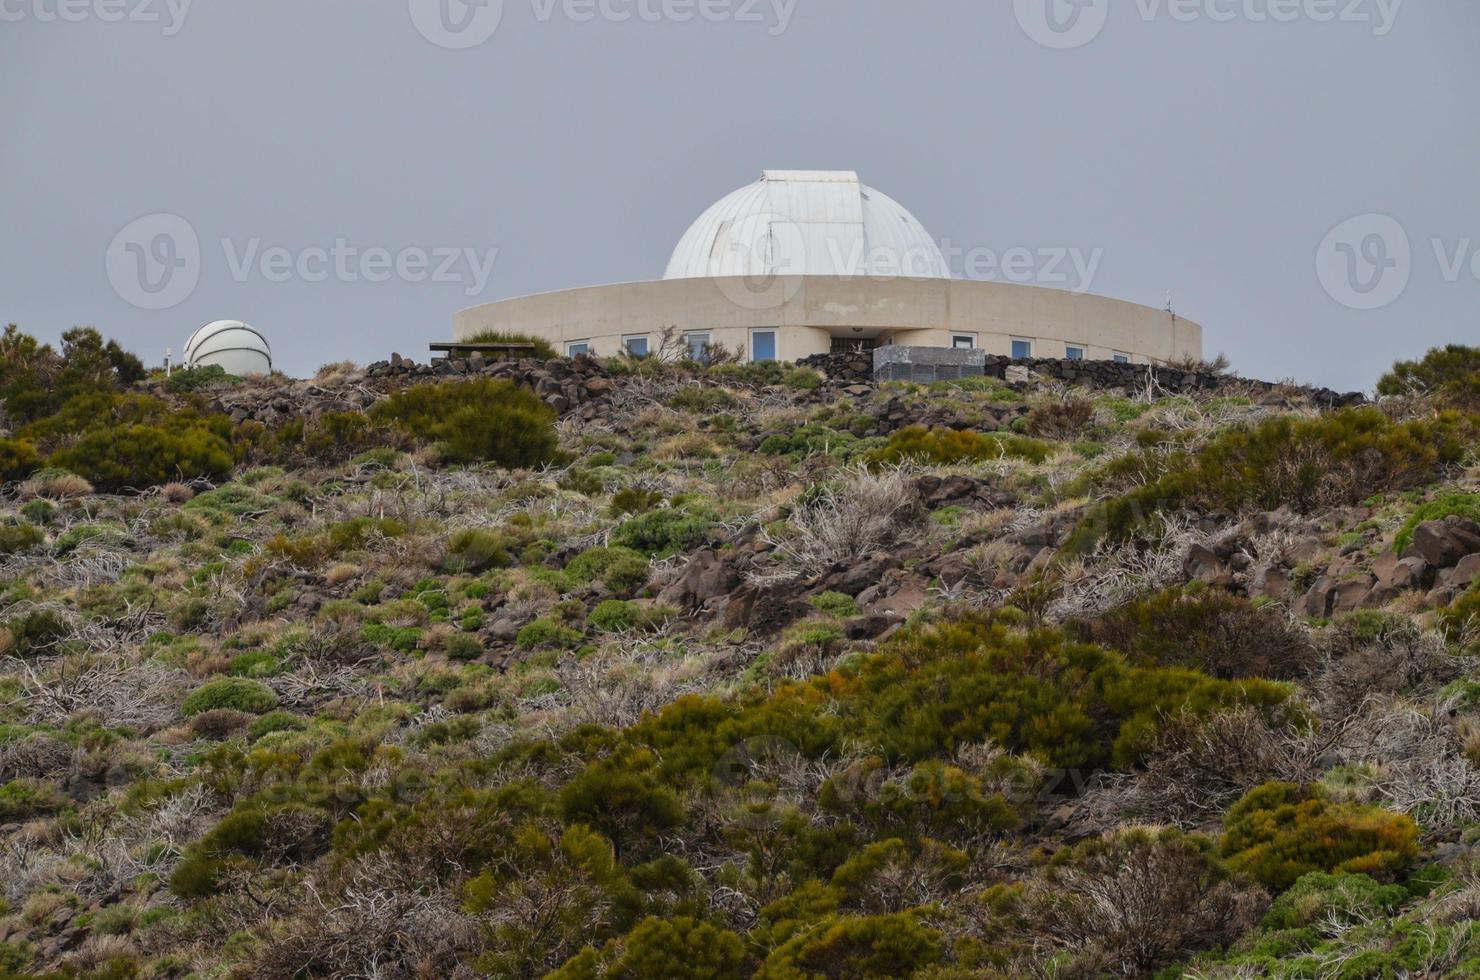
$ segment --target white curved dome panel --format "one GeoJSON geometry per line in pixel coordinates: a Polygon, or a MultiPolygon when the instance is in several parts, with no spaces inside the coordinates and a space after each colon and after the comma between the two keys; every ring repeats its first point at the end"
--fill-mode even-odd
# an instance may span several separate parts
{"type": "Polygon", "coordinates": [[[272,369],[271,351],[266,339],[255,329],[240,320],[223,320],[210,323],[200,328],[187,340],[183,355],[186,368],[220,366],[227,374],[239,376],[270,373],[272,369]]]}
{"type": "Polygon", "coordinates": [[[929,233],[910,212],[885,194],[862,184],[852,171],[765,171],[760,180],[728,195],[705,211],[682,237],[669,262],[664,279],[742,276],[803,275],[950,278],[949,266],[929,233]]]}

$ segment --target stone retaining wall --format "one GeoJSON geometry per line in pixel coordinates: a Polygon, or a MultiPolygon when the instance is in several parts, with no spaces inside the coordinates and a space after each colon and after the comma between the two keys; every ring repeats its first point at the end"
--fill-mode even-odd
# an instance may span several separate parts
{"type": "MultiPolygon", "coordinates": [[[[1035,359],[1015,360],[1009,357],[977,353],[983,375],[1013,384],[1028,383],[1035,377],[1100,390],[1108,389],[1141,390],[1152,380],[1160,391],[1175,394],[1228,391],[1268,394],[1284,388],[1322,407],[1344,407],[1363,404],[1367,399],[1360,393],[1341,393],[1318,387],[1285,385],[1207,372],[1190,372],[1168,367],[1113,362],[1058,359],[1035,359]]],[[[815,355],[798,362],[819,371],[836,382],[869,383],[875,381],[872,351],[815,355]]]]}

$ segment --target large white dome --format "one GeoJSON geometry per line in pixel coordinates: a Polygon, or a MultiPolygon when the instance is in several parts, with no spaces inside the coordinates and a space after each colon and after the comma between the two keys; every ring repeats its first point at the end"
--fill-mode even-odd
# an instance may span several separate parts
{"type": "Polygon", "coordinates": [[[712,206],[688,229],[672,255],[664,279],[746,276],[800,275],[950,278],[949,266],[935,242],[911,212],[881,192],[861,184],[857,173],[847,171],[765,171],[759,181],[733,192],[712,206]]]}
{"type": "Polygon", "coordinates": [[[220,366],[228,375],[242,376],[271,373],[272,368],[271,350],[266,340],[256,329],[241,321],[232,320],[219,320],[205,325],[192,334],[186,343],[183,354],[186,369],[214,365],[220,366]]]}

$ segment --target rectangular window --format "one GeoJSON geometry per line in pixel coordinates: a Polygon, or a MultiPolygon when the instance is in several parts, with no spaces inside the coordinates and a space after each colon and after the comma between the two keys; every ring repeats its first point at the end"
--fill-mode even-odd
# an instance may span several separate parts
{"type": "Polygon", "coordinates": [[[1114,363],[1127,364],[1132,363],[1129,355],[1121,353],[1114,353],[1112,356],[1114,363]]]}
{"type": "Polygon", "coordinates": [[[690,333],[685,335],[690,359],[699,362],[707,361],[711,339],[710,334],[706,333],[690,333]]]}
{"type": "Polygon", "coordinates": [[[634,357],[641,358],[648,356],[650,349],[648,336],[632,336],[623,338],[623,346],[627,353],[634,357]]]}
{"type": "Polygon", "coordinates": [[[581,341],[569,342],[567,345],[567,356],[573,358],[577,356],[590,353],[590,341],[581,341]]]}
{"type": "Polygon", "coordinates": [[[1012,358],[1018,360],[1033,358],[1033,346],[1030,340],[1014,339],[1012,342],[1012,358]]]}
{"type": "Polygon", "coordinates": [[[1066,346],[1066,359],[1073,360],[1085,360],[1085,348],[1076,346],[1066,346]]]}
{"type": "Polygon", "coordinates": [[[952,348],[959,350],[973,350],[976,346],[976,335],[954,335],[952,338],[952,348]]]}
{"type": "Polygon", "coordinates": [[[767,362],[777,360],[777,336],[775,331],[758,331],[751,332],[751,360],[757,362],[767,362]]]}

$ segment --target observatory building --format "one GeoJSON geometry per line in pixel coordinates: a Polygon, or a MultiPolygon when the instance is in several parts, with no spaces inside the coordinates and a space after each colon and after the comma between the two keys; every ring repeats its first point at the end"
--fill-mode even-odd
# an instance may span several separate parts
{"type": "Polygon", "coordinates": [[[752,360],[792,360],[832,351],[900,345],[978,350],[1018,358],[1070,358],[1148,363],[1202,355],[1201,327],[1170,312],[1088,294],[1034,286],[951,278],[949,265],[929,233],[908,210],[849,171],[765,171],[759,181],[728,194],[700,215],[678,242],[662,280],[578,288],[501,301],[461,311],[454,318],[455,338],[462,343],[486,331],[521,333],[547,340],[563,354],[615,355],[624,350],[644,356],[656,351],[662,337],[677,338],[698,356],[709,345],[721,345],[752,360]]]}
{"type": "Polygon", "coordinates": [[[193,333],[187,341],[183,351],[183,362],[186,369],[219,365],[228,375],[243,376],[272,373],[271,350],[264,336],[254,328],[243,322],[235,320],[220,320],[206,324],[193,333]]]}

